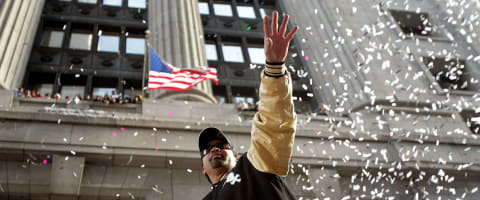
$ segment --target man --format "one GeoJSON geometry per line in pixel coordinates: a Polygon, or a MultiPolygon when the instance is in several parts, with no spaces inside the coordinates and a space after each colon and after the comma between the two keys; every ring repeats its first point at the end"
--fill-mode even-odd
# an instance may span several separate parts
{"type": "Polygon", "coordinates": [[[230,142],[218,128],[208,128],[201,131],[199,138],[199,148],[202,159],[202,171],[212,185],[212,190],[204,199],[224,200],[273,199],[295,199],[282,178],[287,175],[295,135],[296,117],[293,106],[292,97],[292,87],[291,78],[285,67],[284,62],[288,52],[288,47],[299,27],[296,27],[285,37],[289,16],[285,16],[279,29],[278,27],[278,11],[273,13],[271,31],[267,15],[264,19],[264,30],[265,36],[264,45],[267,64],[261,75],[261,83],[259,92],[260,100],[258,111],[253,120],[251,136],[251,144],[248,152],[238,158],[234,155],[233,148],[230,142]]]}

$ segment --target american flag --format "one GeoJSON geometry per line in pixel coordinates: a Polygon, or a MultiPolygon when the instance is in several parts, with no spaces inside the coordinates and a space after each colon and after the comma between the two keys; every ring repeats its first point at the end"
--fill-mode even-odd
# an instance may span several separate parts
{"type": "Polygon", "coordinates": [[[150,60],[150,66],[148,86],[148,90],[163,89],[167,89],[171,90],[182,91],[190,89],[202,81],[207,80],[213,80],[217,85],[218,83],[217,72],[215,68],[204,67],[204,66],[193,68],[195,69],[181,69],[162,61],[156,54],[153,49],[149,48],[150,60]]]}

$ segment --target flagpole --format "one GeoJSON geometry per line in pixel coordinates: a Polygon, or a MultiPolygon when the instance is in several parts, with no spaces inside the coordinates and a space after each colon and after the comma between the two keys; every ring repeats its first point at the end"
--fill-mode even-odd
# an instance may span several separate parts
{"type": "Polygon", "coordinates": [[[143,67],[142,84],[142,96],[145,97],[145,84],[146,72],[146,68],[148,60],[149,53],[148,46],[148,41],[150,32],[151,31],[147,30],[145,32],[145,51],[143,67]]]}

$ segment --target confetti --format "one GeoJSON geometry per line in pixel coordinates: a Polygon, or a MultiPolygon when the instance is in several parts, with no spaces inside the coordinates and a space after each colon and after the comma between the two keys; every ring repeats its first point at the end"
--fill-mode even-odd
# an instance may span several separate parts
{"type": "MultiPolygon", "coordinates": [[[[309,194],[314,193],[318,199],[396,199],[401,195],[416,199],[447,197],[453,199],[476,198],[472,194],[477,192],[478,188],[470,183],[457,185],[458,179],[468,182],[478,161],[467,159],[479,151],[476,144],[479,135],[471,134],[468,126],[480,123],[480,117],[472,117],[466,126],[457,127],[453,124],[463,120],[465,111],[477,116],[480,112],[480,96],[469,94],[471,88],[477,88],[479,81],[475,71],[468,68],[480,64],[480,56],[477,51],[479,23],[478,1],[456,1],[434,2],[426,7],[422,1],[389,1],[367,2],[352,0],[339,3],[329,2],[325,12],[322,3],[303,12],[311,14],[316,20],[303,22],[304,28],[292,46],[288,61],[301,61],[309,66],[299,66],[289,63],[288,68],[296,82],[294,93],[295,110],[300,110],[303,105],[315,107],[316,94],[321,94],[322,111],[327,113],[298,114],[298,128],[301,132],[300,137],[309,138],[294,145],[294,153],[310,159],[320,158],[315,165],[291,164],[290,175],[294,177],[299,190],[309,194]],[[446,66],[441,73],[434,74],[438,60],[446,63],[453,62],[463,58],[467,65],[446,66]],[[409,14],[402,20],[411,19],[407,32],[393,14],[395,9],[409,14]],[[343,167],[352,168],[353,175],[339,174],[343,167]],[[342,189],[332,186],[324,187],[333,180],[340,183],[342,189]],[[441,80],[460,83],[447,87],[443,86],[441,80]],[[356,105],[362,105],[359,111],[351,111],[356,105]],[[429,14],[414,19],[422,13],[429,14]],[[454,89],[463,94],[454,94],[454,89]],[[437,60],[429,62],[427,58],[437,60]]],[[[154,150],[159,151],[161,145],[173,146],[175,152],[184,149],[185,140],[166,130],[167,137],[163,137],[165,127],[161,127],[158,135],[155,127],[152,132],[143,134],[160,143],[154,144],[154,150]]],[[[194,113],[202,119],[175,127],[194,133],[216,119],[208,119],[200,113],[194,113]]],[[[75,78],[85,78],[76,71],[88,72],[87,66],[72,65],[65,66],[75,78]]],[[[251,120],[243,116],[234,116],[232,121],[221,123],[234,128],[251,120]]],[[[31,164],[49,164],[51,158],[37,160],[33,155],[20,167],[25,168],[31,164]]],[[[257,26],[245,21],[243,31],[257,32],[257,26]]],[[[254,64],[248,64],[251,72],[257,73],[265,66],[254,64]]],[[[52,112],[68,111],[53,104],[46,107],[52,112]]],[[[152,191],[163,194],[163,190],[157,185],[151,185],[152,191]]],[[[121,199],[136,197],[127,190],[121,199]]],[[[121,131],[112,132],[112,136],[119,136],[126,128],[120,127],[121,131]]],[[[143,18],[144,9],[132,9],[143,18]]],[[[148,180],[145,174],[134,174],[139,179],[148,180]]],[[[100,141],[102,149],[107,149],[107,141],[100,141]]],[[[127,166],[133,162],[133,155],[129,155],[127,166]]],[[[93,140],[89,137],[80,137],[78,141],[93,140]]],[[[238,145],[242,151],[248,150],[248,146],[238,145]]],[[[54,117],[54,123],[61,124],[62,120],[54,117]]],[[[250,5],[251,0],[236,0],[250,5]]],[[[138,136],[138,131],[132,131],[134,137],[138,136]]],[[[102,36],[103,31],[98,29],[98,36],[102,36]]],[[[168,165],[173,166],[173,161],[168,159],[168,165]]],[[[119,199],[121,193],[112,193],[119,199]]],[[[193,173],[193,169],[186,169],[187,173],[193,173]]],[[[71,149],[70,154],[75,156],[76,152],[71,149]]],[[[299,194],[299,199],[309,199],[299,194]]],[[[193,106],[187,100],[184,105],[193,106]]],[[[173,116],[173,112],[167,112],[167,116],[173,116]]],[[[67,136],[63,142],[71,142],[67,136]]],[[[147,164],[141,164],[139,168],[145,168],[147,164]]],[[[70,28],[63,24],[63,30],[70,28]]],[[[81,101],[73,99],[77,105],[81,101]]]]}

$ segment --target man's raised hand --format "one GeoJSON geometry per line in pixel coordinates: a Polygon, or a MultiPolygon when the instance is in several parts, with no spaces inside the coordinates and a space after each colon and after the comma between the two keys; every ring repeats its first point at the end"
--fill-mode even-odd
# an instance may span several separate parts
{"type": "Polygon", "coordinates": [[[272,24],[270,28],[269,20],[268,16],[264,16],[264,34],[265,32],[264,41],[264,47],[265,51],[266,61],[270,63],[280,63],[284,62],[288,53],[288,48],[291,41],[298,30],[298,26],[295,26],[291,32],[284,37],[287,27],[289,18],[288,14],[284,16],[281,26],[278,29],[278,12],[274,10],[272,18],[272,24]]]}

